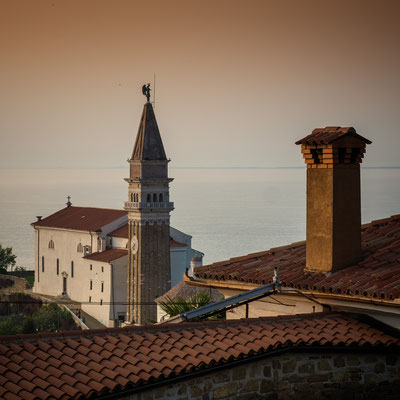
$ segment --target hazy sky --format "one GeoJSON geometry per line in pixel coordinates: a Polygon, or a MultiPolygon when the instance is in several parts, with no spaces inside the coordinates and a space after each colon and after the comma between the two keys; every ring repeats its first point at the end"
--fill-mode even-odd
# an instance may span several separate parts
{"type": "Polygon", "coordinates": [[[0,168],[101,167],[123,166],[131,153],[145,99],[141,93],[141,85],[156,78],[156,114],[166,151],[175,166],[301,166],[304,162],[294,141],[310,133],[313,128],[329,125],[353,126],[374,143],[367,150],[365,166],[400,165],[400,1],[263,0],[160,1],[86,0],[0,0],[0,168]]]}

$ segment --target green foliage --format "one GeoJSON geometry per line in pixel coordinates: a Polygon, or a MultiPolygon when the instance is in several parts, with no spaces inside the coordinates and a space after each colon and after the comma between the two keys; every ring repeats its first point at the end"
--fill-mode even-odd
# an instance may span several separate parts
{"type": "MultiPolygon", "coordinates": [[[[34,302],[33,307],[36,308],[36,312],[25,315],[22,313],[14,315],[0,322],[0,335],[12,335],[22,333],[26,334],[30,333],[45,332],[52,332],[56,331],[77,329],[77,328],[70,313],[65,308],[60,308],[57,304],[53,303],[41,306],[41,301],[40,304],[34,302]]],[[[13,311],[21,311],[14,308],[13,311]]],[[[10,310],[13,307],[9,307],[10,310]]]]}
{"type": "MultiPolygon", "coordinates": [[[[159,303],[162,310],[171,317],[191,310],[196,309],[211,303],[212,301],[211,295],[206,291],[201,291],[186,300],[182,297],[178,297],[176,301],[166,296],[166,300],[159,303]]],[[[206,319],[216,319],[221,318],[221,316],[213,316],[206,319]]]]}
{"type": "Polygon", "coordinates": [[[42,307],[35,313],[34,318],[34,326],[36,331],[45,332],[50,332],[54,331],[70,329],[74,327],[73,319],[70,313],[66,310],[59,307],[54,303],[42,307]]]}
{"type": "Polygon", "coordinates": [[[19,327],[12,318],[7,318],[7,319],[0,321],[0,335],[13,335],[19,333],[19,327]]]}
{"type": "Polygon", "coordinates": [[[0,273],[6,273],[8,268],[14,266],[16,262],[16,257],[12,252],[12,248],[10,247],[3,247],[0,243],[0,273]]]}

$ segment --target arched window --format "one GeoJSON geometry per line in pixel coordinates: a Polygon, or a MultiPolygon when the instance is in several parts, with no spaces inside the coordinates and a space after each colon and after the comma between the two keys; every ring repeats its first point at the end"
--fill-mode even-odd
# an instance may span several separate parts
{"type": "Polygon", "coordinates": [[[79,243],[77,247],[77,252],[78,252],[82,253],[83,251],[83,247],[81,243],[79,243]]]}
{"type": "Polygon", "coordinates": [[[153,202],[157,202],[157,194],[153,194],[153,202]]]}
{"type": "Polygon", "coordinates": [[[159,201],[160,203],[163,202],[163,196],[160,192],[159,197],[159,201]]]}
{"type": "Polygon", "coordinates": [[[149,194],[147,194],[147,202],[150,203],[151,201],[151,195],[149,194]]]}
{"type": "Polygon", "coordinates": [[[54,249],[54,241],[52,240],[50,240],[48,246],[49,249],[54,249]]]}
{"type": "Polygon", "coordinates": [[[131,193],[130,198],[131,202],[134,202],[134,195],[135,194],[131,193]]]}

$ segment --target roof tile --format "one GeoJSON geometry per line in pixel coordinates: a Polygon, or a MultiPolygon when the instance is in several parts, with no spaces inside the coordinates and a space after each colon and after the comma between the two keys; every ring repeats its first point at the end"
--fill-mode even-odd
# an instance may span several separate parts
{"type": "MultiPolygon", "coordinates": [[[[34,354],[47,351],[51,356],[35,360],[35,365],[41,365],[31,371],[24,369],[32,364],[29,360],[21,362],[18,375],[9,368],[0,379],[1,390],[0,397],[5,398],[15,396],[24,398],[21,393],[30,392],[38,399],[57,398],[67,398],[76,399],[104,394],[140,386],[150,382],[164,380],[200,369],[205,369],[218,364],[224,364],[279,348],[288,349],[298,346],[350,346],[375,348],[384,346],[400,352],[400,338],[395,334],[375,325],[373,320],[342,313],[317,313],[309,315],[178,324],[167,324],[143,327],[130,327],[97,331],[72,332],[54,335],[7,337],[0,337],[0,358],[5,366],[10,365],[15,368],[12,360],[18,347],[31,348],[34,354]],[[52,366],[58,355],[59,368],[52,366]]],[[[18,355],[23,358],[29,354],[22,350],[18,355]]]]}

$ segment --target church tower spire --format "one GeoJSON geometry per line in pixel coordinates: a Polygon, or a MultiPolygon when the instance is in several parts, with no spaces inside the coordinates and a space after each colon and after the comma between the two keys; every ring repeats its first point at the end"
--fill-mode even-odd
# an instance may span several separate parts
{"type": "Polygon", "coordinates": [[[148,100],[144,107],[132,155],[128,161],[130,165],[130,177],[125,179],[129,184],[127,201],[124,208],[128,211],[129,237],[129,258],[127,280],[127,297],[128,301],[127,312],[127,321],[136,324],[144,324],[156,319],[157,315],[154,299],[160,296],[170,289],[171,272],[170,263],[170,213],[173,209],[173,203],[169,201],[169,182],[173,181],[168,176],[168,163],[152,105],[148,100]]]}

